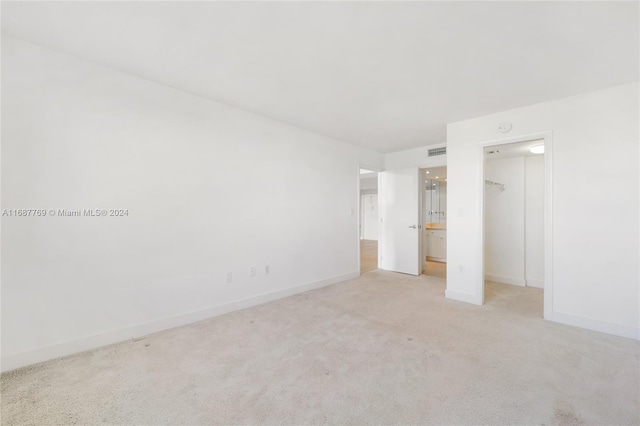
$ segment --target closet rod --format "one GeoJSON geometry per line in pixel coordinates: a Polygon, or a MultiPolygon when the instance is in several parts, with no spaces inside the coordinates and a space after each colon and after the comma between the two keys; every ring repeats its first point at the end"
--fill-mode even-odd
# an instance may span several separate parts
{"type": "Polygon", "coordinates": [[[505,189],[505,185],[501,183],[496,182],[489,180],[485,180],[485,184],[487,184],[493,186],[499,186],[502,191],[506,190],[505,189]]]}

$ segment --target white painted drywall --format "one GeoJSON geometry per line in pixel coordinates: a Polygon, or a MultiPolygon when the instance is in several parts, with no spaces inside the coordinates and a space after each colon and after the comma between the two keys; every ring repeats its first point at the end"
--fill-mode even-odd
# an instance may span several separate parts
{"type": "Polygon", "coordinates": [[[382,167],[382,155],[290,126],[44,48],[2,36],[2,208],[83,209],[129,209],[126,217],[56,217],[2,218],[2,368],[7,369],[132,337],[358,275],[358,236],[357,219],[359,163],[382,167]],[[225,284],[225,272],[233,272],[233,283],[225,284]],[[250,266],[257,266],[257,276],[250,277],[250,266]],[[270,265],[271,274],[265,276],[264,265],[270,265]]]}
{"type": "Polygon", "coordinates": [[[489,281],[525,286],[525,157],[517,157],[489,161],[485,161],[485,179],[504,184],[504,190],[497,186],[485,185],[485,276],[489,281]]]}
{"type": "Polygon", "coordinates": [[[366,193],[377,193],[378,184],[378,180],[377,173],[369,175],[361,176],[360,179],[360,185],[361,195],[367,191],[366,193]]]}
{"type": "Polygon", "coordinates": [[[552,131],[553,216],[552,245],[553,269],[552,320],[634,338],[640,337],[639,286],[639,151],[639,86],[637,82],[525,107],[448,125],[448,246],[447,297],[481,304],[482,255],[480,249],[482,196],[478,184],[482,159],[481,143],[489,141],[552,131]],[[593,194],[606,194],[609,216],[604,216],[599,208],[594,209],[593,194]],[[513,128],[507,136],[498,131],[499,124],[506,121],[513,123],[513,128]]]}
{"type": "Polygon", "coordinates": [[[542,288],[544,287],[544,156],[541,155],[525,157],[525,277],[527,286],[542,288]]]}
{"type": "Polygon", "coordinates": [[[436,143],[412,149],[388,153],[384,155],[384,166],[386,170],[400,169],[410,167],[415,167],[424,168],[446,166],[447,164],[447,154],[443,155],[431,157],[428,156],[429,149],[447,146],[443,143],[436,143]]]}

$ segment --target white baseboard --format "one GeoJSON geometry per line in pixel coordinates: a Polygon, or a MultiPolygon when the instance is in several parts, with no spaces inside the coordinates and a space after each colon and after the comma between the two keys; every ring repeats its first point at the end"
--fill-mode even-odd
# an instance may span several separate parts
{"type": "Polygon", "coordinates": [[[503,276],[491,275],[485,274],[485,280],[493,282],[513,285],[520,286],[525,286],[526,282],[524,278],[505,277],[503,276]]]}
{"type": "Polygon", "coordinates": [[[7,371],[56,358],[128,340],[134,338],[196,322],[246,308],[287,297],[296,294],[330,285],[358,277],[360,273],[354,272],[343,275],[262,294],[220,305],[181,314],[145,323],[133,325],[128,327],[47,346],[24,352],[2,356],[0,364],[0,371],[7,371]]]}
{"type": "Polygon", "coordinates": [[[526,285],[527,287],[544,288],[544,280],[540,280],[526,279],[526,285]]]}
{"type": "Polygon", "coordinates": [[[605,322],[588,318],[580,317],[569,314],[558,312],[552,312],[550,320],[555,322],[582,328],[618,336],[638,340],[640,340],[640,328],[605,322]]]}
{"type": "Polygon", "coordinates": [[[479,298],[477,295],[453,291],[448,289],[445,292],[445,296],[446,298],[459,301],[478,305],[482,305],[482,298],[479,298]]]}

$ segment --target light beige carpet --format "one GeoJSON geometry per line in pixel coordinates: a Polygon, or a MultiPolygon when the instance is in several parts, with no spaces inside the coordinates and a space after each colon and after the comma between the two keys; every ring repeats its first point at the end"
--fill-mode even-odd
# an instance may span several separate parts
{"type": "Polygon", "coordinates": [[[7,425],[94,424],[459,424],[640,424],[639,383],[640,347],[639,342],[543,321],[541,290],[488,283],[487,304],[481,307],[444,299],[444,281],[438,278],[418,277],[375,271],[353,280],[150,336],[142,341],[121,343],[2,375],[2,423],[7,425]]]}

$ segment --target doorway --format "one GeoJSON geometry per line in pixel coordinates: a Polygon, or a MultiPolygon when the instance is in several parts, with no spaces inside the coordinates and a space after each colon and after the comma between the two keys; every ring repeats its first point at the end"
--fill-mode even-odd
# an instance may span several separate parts
{"type": "Polygon", "coordinates": [[[378,269],[378,245],[379,225],[378,202],[378,171],[361,168],[360,173],[359,196],[359,233],[360,255],[360,274],[378,269]]]}
{"type": "Polygon", "coordinates": [[[491,145],[483,147],[483,237],[483,295],[487,302],[516,297],[526,297],[539,300],[539,311],[537,315],[543,316],[543,306],[547,308],[546,293],[550,293],[546,281],[545,251],[548,240],[547,226],[548,196],[546,189],[550,182],[547,173],[549,169],[544,149],[549,147],[544,138],[534,138],[529,140],[491,145]],[[531,288],[528,290],[517,290],[516,287],[531,288]]]}
{"type": "Polygon", "coordinates": [[[447,166],[421,169],[420,174],[423,179],[422,204],[423,231],[421,240],[423,257],[423,274],[434,277],[446,279],[446,244],[447,226],[446,222],[447,216],[447,166]]]}
{"type": "MultiPolygon", "coordinates": [[[[383,270],[417,276],[422,275],[427,268],[425,249],[425,222],[429,216],[425,216],[425,176],[428,169],[437,167],[446,166],[446,146],[439,146],[416,152],[415,156],[394,162],[392,167],[379,173],[378,179],[379,185],[379,219],[380,223],[379,236],[379,267],[383,270]]],[[[441,209],[429,209],[437,212],[441,209]]],[[[428,272],[432,272],[436,268],[431,268],[428,272]]],[[[441,260],[447,257],[443,255],[441,260]]]]}

